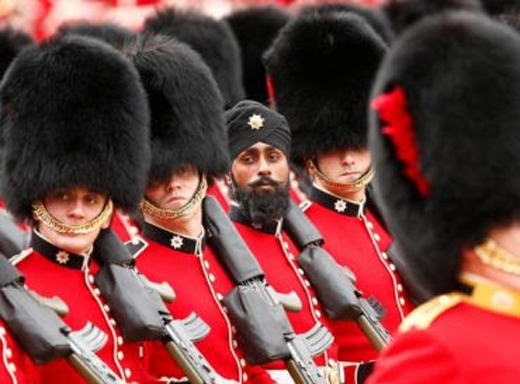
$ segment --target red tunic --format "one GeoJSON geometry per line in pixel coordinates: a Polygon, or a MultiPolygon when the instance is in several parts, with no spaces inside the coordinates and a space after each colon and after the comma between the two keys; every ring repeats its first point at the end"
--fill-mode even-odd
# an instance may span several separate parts
{"type": "MultiPolygon", "coordinates": [[[[520,313],[515,316],[501,314],[466,303],[461,302],[441,311],[435,319],[431,319],[431,306],[429,310],[430,324],[419,327],[413,327],[408,331],[398,334],[390,345],[382,354],[376,365],[374,373],[370,376],[367,384],[477,384],[516,383],[520,377],[520,313]]],[[[425,308],[422,306],[412,313],[411,317],[425,308]]],[[[432,305],[431,301],[425,305],[432,305]]]]}
{"type": "Polygon", "coordinates": [[[111,228],[118,237],[122,242],[126,242],[130,240],[135,236],[139,235],[139,228],[131,218],[124,214],[116,210],[111,224],[111,228]]]}
{"type": "Polygon", "coordinates": [[[213,184],[209,187],[207,191],[207,195],[212,196],[218,201],[226,213],[229,210],[230,206],[229,189],[222,180],[215,180],[213,184]]]}
{"type": "MultiPolygon", "coordinates": [[[[93,258],[70,254],[55,247],[43,239],[34,231],[31,244],[33,248],[26,251],[11,260],[25,276],[28,288],[36,291],[41,295],[48,297],[58,296],[68,305],[69,313],[61,319],[74,331],[82,329],[90,322],[108,335],[108,341],[96,354],[119,376],[130,382],[135,381],[142,383],[153,383],[158,381],[147,373],[143,344],[124,342],[117,324],[111,315],[110,310],[94,281],[94,277],[99,270],[99,266],[93,258]]],[[[73,383],[87,383],[63,358],[37,367],[37,378],[32,382],[40,384],[73,383]]]]}
{"type": "MultiPolygon", "coordinates": [[[[373,296],[383,305],[387,313],[382,322],[385,327],[392,333],[396,330],[404,317],[413,307],[404,290],[394,264],[389,260],[385,251],[389,248],[392,240],[374,216],[360,204],[352,203],[324,192],[313,187],[310,197],[312,201],[305,212],[324,237],[325,243],[324,247],[336,260],[339,264],[348,267],[356,276],[356,284],[366,297],[373,296]]],[[[337,337],[339,345],[339,360],[346,362],[354,362],[374,360],[378,354],[354,322],[338,321],[332,321],[333,334],[337,337]]]]}
{"type": "MultiPolygon", "coordinates": [[[[258,383],[270,383],[265,373],[247,365],[239,350],[233,335],[234,331],[222,302],[223,295],[234,286],[210,248],[203,245],[203,239],[195,239],[176,234],[145,223],[142,236],[138,241],[134,241],[136,262],[137,268],[150,280],[157,283],[168,282],[176,292],[176,301],[167,304],[169,310],[176,319],[183,319],[192,312],[196,313],[212,328],[206,338],[196,344],[200,351],[220,376],[243,383],[249,380],[258,383]]],[[[175,364],[162,345],[157,344],[153,349],[150,371],[157,376],[179,379],[186,377],[175,364]]],[[[134,246],[129,244],[130,250],[134,246]]]]}
{"type": "MultiPolygon", "coordinates": [[[[260,264],[270,285],[279,293],[296,292],[302,304],[302,309],[299,313],[287,312],[288,317],[296,333],[300,334],[308,331],[318,323],[323,323],[327,325],[322,309],[314,292],[302,269],[298,265],[294,258],[299,254],[296,247],[285,233],[280,233],[275,223],[271,226],[255,229],[248,225],[242,218],[236,207],[232,207],[230,215],[238,231],[260,264]]],[[[314,359],[318,365],[325,366],[329,358],[333,361],[337,359],[337,346],[333,345],[325,354],[314,359]]],[[[264,366],[268,369],[285,369],[283,362],[275,362],[264,366]]]]}
{"type": "Polygon", "coordinates": [[[29,357],[23,353],[20,347],[19,347],[9,331],[8,331],[4,322],[0,320],[0,384],[26,384],[30,383],[31,374],[34,373],[35,365],[29,357]]]}

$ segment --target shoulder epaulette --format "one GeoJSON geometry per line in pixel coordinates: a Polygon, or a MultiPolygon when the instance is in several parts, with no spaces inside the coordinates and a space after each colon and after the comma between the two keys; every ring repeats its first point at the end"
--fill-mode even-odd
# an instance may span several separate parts
{"type": "Polygon", "coordinates": [[[9,258],[9,262],[13,265],[17,265],[18,264],[25,259],[34,252],[32,248],[28,248],[17,254],[9,258]]]}
{"type": "Polygon", "coordinates": [[[458,293],[449,293],[451,294],[446,294],[436,297],[429,301],[419,306],[408,315],[401,324],[399,328],[399,332],[406,332],[412,329],[427,329],[440,315],[464,301],[465,295],[458,293]]]}
{"type": "Polygon", "coordinates": [[[303,213],[304,212],[312,205],[312,202],[308,200],[304,201],[299,204],[299,206],[303,213]]]}
{"type": "Polygon", "coordinates": [[[134,259],[138,257],[148,246],[148,243],[140,237],[135,237],[129,241],[125,243],[125,245],[128,250],[132,255],[134,259]]]}

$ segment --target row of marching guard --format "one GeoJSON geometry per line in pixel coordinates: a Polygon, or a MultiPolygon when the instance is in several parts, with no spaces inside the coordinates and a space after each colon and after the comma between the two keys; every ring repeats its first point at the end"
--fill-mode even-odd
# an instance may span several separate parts
{"type": "Polygon", "coordinates": [[[37,43],[24,33],[8,28],[0,31],[0,54],[4,72],[0,88],[1,166],[0,269],[0,384],[79,384],[166,383],[219,384],[483,383],[510,382],[520,375],[517,359],[520,307],[520,184],[514,176],[520,171],[520,31],[515,5],[506,3],[497,15],[489,12],[489,3],[470,0],[392,0],[382,9],[339,4],[302,7],[298,12],[269,7],[244,8],[220,20],[192,11],[164,7],[147,19],[139,32],[116,25],[84,22],[62,26],[56,34],[37,43]]]}

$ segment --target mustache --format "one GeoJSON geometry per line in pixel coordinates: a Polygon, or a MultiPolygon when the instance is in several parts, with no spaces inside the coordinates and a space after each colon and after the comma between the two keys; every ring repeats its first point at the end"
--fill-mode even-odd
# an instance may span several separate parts
{"type": "Polygon", "coordinates": [[[247,184],[249,187],[254,188],[264,185],[270,185],[274,187],[279,187],[282,183],[267,176],[265,176],[247,184]]]}

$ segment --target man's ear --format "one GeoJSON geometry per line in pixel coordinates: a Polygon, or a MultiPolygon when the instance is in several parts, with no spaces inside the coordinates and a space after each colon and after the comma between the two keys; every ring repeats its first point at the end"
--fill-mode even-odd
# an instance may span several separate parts
{"type": "Polygon", "coordinates": [[[235,197],[235,184],[234,186],[231,170],[230,172],[224,175],[223,179],[224,183],[228,189],[227,196],[228,194],[229,199],[233,200],[235,197]]]}
{"type": "Polygon", "coordinates": [[[232,178],[231,173],[230,171],[229,173],[225,174],[223,179],[225,183],[228,188],[232,188],[233,186],[232,178]]]}
{"type": "Polygon", "coordinates": [[[309,174],[311,180],[314,181],[315,177],[315,167],[317,167],[315,160],[316,159],[310,158],[308,158],[304,160],[306,169],[308,174],[309,174]],[[310,165],[314,163],[314,167],[310,165]]]}

